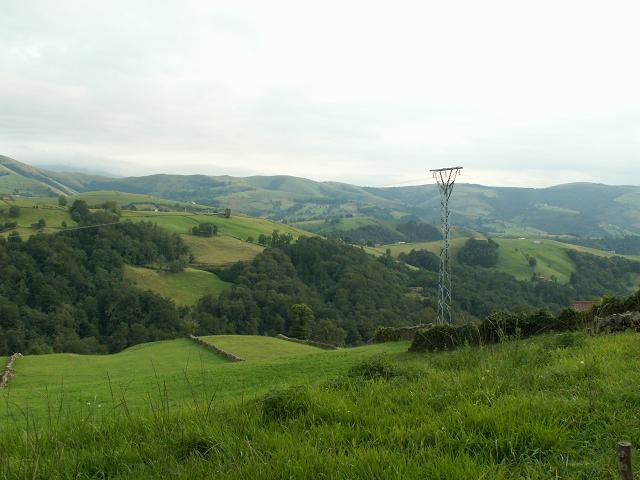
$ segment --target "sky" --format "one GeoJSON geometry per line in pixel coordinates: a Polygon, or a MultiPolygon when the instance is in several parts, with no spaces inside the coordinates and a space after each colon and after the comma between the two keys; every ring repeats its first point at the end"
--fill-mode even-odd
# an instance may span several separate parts
{"type": "Polygon", "coordinates": [[[640,185],[640,2],[636,0],[576,0],[324,1],[166,0],[160,1],[0,0],[0,153],[31,164],[109,172],[118,175],[140,175],[160,172],[247,175],[283,174],[377,186],[429,183],[428,169],[463,165],[462,182],[516,186],[542,186],[581,181],[640,185]]]}

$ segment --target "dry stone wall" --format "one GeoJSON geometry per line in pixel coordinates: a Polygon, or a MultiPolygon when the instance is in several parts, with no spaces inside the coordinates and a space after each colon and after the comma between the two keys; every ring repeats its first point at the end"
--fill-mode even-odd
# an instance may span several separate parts
{"type": "Polygon", "coordinates": [[[307,345],[313,346],[318,348],[331,350],[338,349],[338,347],[334,345],[324,343],[311,340],[304,340],[288,337],[282,334],[277,334],[277,338],[284,340],[307,345]]]}
{"type": "Polygon", "coordinates": [[[14,353],[8,360],[0,379],[0,388],[6,388],[8,385],[10,379],[13,375],[13,369],[15,362],[17,358],[23,355],[20,353],[14,353]]]}
{"type": "Polygon", "coordinates": [[[213,344],[193,335],[190,335],[189,338],[196,343],[206,348],[211,351],[212,351],[229,360],[234,362],[245,361],[241,358],[216,346],[213,344]]]}

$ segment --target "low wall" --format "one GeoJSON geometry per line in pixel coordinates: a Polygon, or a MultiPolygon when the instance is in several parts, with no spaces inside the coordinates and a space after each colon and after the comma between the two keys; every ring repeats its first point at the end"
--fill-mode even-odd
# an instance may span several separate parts
{"type": "Polygon", "coordinates": [[[0,388],[6,388],[8,385],[10,379],[13,375],[13,367],[17,358],[23,355],[20,353],[14,353],[8,360],[1,377],[0,378],[0,388]]]}
{"type": "Polygon", "coordinates": [[[245,360],[231,353],[221,349],[210,343],[196,336],[190,335],[189,338],[196,343],[206,348],[211,351],[212,351],[229,360],[235,362],[243,361],[245,360]]]}
{"type": "Polygon", "coordinates": [[[282,334],[277,334],[277,338],[297,343],[304,344],[315,347],[323,349],[332,350],[338,349],[338,347],[334,345],[318,342],[311,340],[304,340],[288,337],[282,334]]]}

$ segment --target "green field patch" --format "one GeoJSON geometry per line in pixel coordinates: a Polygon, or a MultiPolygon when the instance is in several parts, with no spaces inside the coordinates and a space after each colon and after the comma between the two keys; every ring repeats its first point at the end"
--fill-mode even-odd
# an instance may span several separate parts
{"type": "Polygon", "coordinates": [[[256,244],[243,241],[227,235],[218,235],[211,237],[204,237],[187,234],[183,234],[181,237],[186,245],[189,247],[194,256],[194,263],[199,265],[216,266],[227,266],[242,261],[250,261],[263,251],[264,247],[256,244]]]}
{"type": "Polygon", "coordinates": [[[173,273],[164,272],[148,268],[126,265],[124,269],[125,277],[141,289],[150,290],[172,300],[179,305],[194,305],[198,299],[207,294],[217,295],[231,286],[219,279],[215,274],[201,270],[186,268],[183,272],[173,273]]]}
{"type": "Polygon", "coordinates": [[[256,240],[260,234],[270,235],[275,229],[282,233],[291,233],[295,238],[308,233],[289,226],[264,219],[235,215],[230,218],[225,218],[218,215],[175,212],[133,212],[125,211],[122,218],[134,221],[151,221],[168,230],[177,233],[190,233],[193,226],[203,223],[211,223],[217,226],[219,234],[232,236],[241,240],[246,240],[249,236],[256,240]]]}
{"type": "Polygon", "coordinates": [[[274,337],[258,336],[228,335],[217,335],[211,336],[201,337],[206,341],[247,361],[262,361],[301,355],[314,354],[323,352],[321,349],[311,346],[280,339],[274,337]]]}

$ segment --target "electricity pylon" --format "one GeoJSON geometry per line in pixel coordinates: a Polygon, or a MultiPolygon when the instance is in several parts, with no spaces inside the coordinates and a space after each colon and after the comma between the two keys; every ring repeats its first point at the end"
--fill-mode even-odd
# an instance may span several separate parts
{"type": "Polygon", "coordinates": [[[449,235],[450,231],[449,220],[449,202],[453,189],[455,181],[463,167],[450,167],[438,169],[430,170],[437,182],[439,187],[441,199],[441,230],[442,236],[440,254],[439,283],[438,312],[437,324],[452,323],[451,309],[452,297],[452,292],[451,269],[449,251],[449,235]]]}

